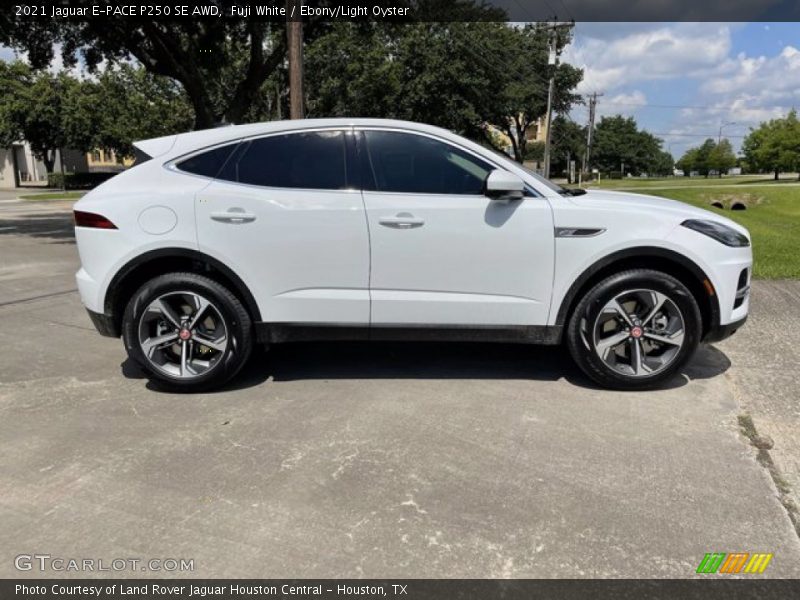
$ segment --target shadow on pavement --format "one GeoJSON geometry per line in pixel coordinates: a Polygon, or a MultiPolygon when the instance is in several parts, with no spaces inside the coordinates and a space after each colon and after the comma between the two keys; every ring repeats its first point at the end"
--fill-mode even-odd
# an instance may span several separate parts
{"type": "MultiPolygon", "coordinates": [[[[600,389],[576,367],[565,348],[526,345],[470,343],[329,342],[276,345],[267,352],[257,349],[253,357],[236,378],[218,391],[227,392],[258,386],[271,378],[276,381],[342,379],[519,379],[535,381],[556,381],[562,378],[573,385],[589,389],[600,389]]],[[[702,345],[695,356],[684,369],[660,389],[681,388],[691,380],[711,378],[724,373],[731,365],[726,355],[712,346],[702,345]]],[[[128,359],[121,364],[122,374],[130,379],[146,379],[147,375],[136,363],[128,359]]],[[[157,382],[147,381],[146,388],[158,392],[165,391],[157,382]]]]}
{"type": "Polygon", "coordinates": [[[72,212],[64,211],[52,213],[40,214],[33,213],[19,216],[12,219],[0,219],[0,235],[25,235],[39,239],[50,239],[57,243],[75,243],[74,229],[72,212]]]}

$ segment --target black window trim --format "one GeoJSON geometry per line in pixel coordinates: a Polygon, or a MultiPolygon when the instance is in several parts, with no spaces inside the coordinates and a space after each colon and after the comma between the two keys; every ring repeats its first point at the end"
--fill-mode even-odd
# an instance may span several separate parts
{"type": "MultiPolygon", "coordinates": [[[[472,150],[443,137],[427,132],[393,126],[365,125],[334,125],[321,127],[289,129],[230,139],[197,149],[163,163],[164,168],[186,175],[205,179],[209,181],[224,181],[231,185],[239,185],[260,189],[347,193],[367,191],[372,193],[409,195],[411,193],[370,190],[364,190],[360,181],[363,177],[360,154],[364,153],[367,161],[371,161],[366,146],[366,139],[363,134],[367,131],[390,131],[426,137],[451,146],[462,151],[499,169],[508,171],[507,166],[501,163],[494,157],[481,156],[472,150]],[[345,151],[347,188],[337,190],[314,188],[295,188],[266,186],[223,180],[182,170],[176,164],[196,155],[228,145],[234,146],[231,152],[231,157],[238,145],[258,139],[283,135],[329,131],[342,131],[345,135],[345,151]],[[347,133],[353,134],[356,144],[349,143],[347,133]],[[352,172],[357,179],[352,182],[348,180],[352,172]]],[[[525,182],[526,197],[544,198],[545,196],[525,182]]],[[[413,195],[441,196],[442,194],[426,192],[414,192],[413,195]]],[[[482,197],[478,194],[451,194],[459,196],[482,197]]]]}
{"type": "Polygon", "coordinates": [[[166,161],[163,165],[164,168],[186,175],[197,177],[213,181],[216,177],[191,172],[180,168],[178,164],[197,156],[223,147],[230,146],[231,150],[228,156],[220,167],[218,173],[222,171],[230,158],[242,144],[245,140],[236,138],[194,150],[182,156],[166,161]]]}
{"type": "MultiPolygon", "coordinates": [[[[361,148],[360,151],[365,153],[365,160],[372,166],[371,159],[368,150],[365,132],[370,131],[397,132],[426,137],[453,147],[500,170],[509,171],[508,167],[498,162],[494,157],[490,158],[479,154],[472,150],[443,137],[428,132],[389,126],[384,127],[371,125],[360,126],[356,125],[354,129],[361,148]]],[[[448,195],[468,197],[485,197],[485,194],[444,194],[429,192],[401,192],[370,190],[365,189],[362,191],[382,194],[405,195],[437,196],[448,195]]],[[[526,197],[544,198],[545,197],[525,182],[526,197]]]]}
{"type": "MultiPolygon", "coordinates": [[[[353,144],[348,142],[348,133],[353,137],[356,133],[354,126],[334,126],[290,129],[266,133],[254,134],[244,137],[231,139],[194,150],[183,155],[169,160],[164,163],[164,168],[186,175],[205,179],[210,182],[219,181],[227,184],[267,190],[296,191],[311,191],[321,193],[361,193],[361,187],[358,181],[350,183],[351,166],[353,159],[353,144]],[[260,185],[220,179],[215,177],[188,172],[179,168],[178,163],[191,158],[199,154],[229,145],[233,146],[231,153],[220,170],[222,171],[230,158],[241,144],[249,143],[255,140],[279,136],[298,134],[337,131],[344,133],[346,188],[340,189],[314,188],[281,187],[260,185]]],[[[360,175],[357,168],[355,174],[360,175]]]]}

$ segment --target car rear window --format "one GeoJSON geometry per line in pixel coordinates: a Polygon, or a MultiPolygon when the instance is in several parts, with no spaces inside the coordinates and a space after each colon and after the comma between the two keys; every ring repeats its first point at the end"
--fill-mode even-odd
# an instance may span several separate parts
{"type": "Polygon", "coordinates": [[[341,130],[308,132],[277,135],[255,139],[244,143],[242,149],[228,161],[223,171],[218,173],[217,178],[240,183],[269,187],[333,190],[345,189],[347,185],[345,136],[341,130]]]}
{"type": "Polygon", "coordinates": [[[186,172],[207,177],[216,178],[220,172],[233,151],[239,142],[223,146],[217,147],[195,155],[176,164],[179,169],[186,172]]]}

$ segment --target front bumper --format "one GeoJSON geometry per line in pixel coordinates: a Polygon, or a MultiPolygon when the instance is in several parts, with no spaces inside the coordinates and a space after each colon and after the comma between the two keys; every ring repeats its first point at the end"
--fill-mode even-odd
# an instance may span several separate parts
{"type": "Polygon", "coordinates": [[[740,328],[744,325],[747,319],[747,314],[745,316],[733,322],[722,325],[718,323],[710,329],[704,338],[703,341],[707,343],[712,343],[721,341],[731,336],[740,328]]]}

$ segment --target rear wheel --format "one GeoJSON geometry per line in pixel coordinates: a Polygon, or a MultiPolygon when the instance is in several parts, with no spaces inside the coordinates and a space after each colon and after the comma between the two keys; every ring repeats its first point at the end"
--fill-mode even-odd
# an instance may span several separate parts
{"type": "Polygon", "coordinates": [[[701,315],[696,300],[683,283],[671,276],[657,271],[638,269],[615,274],[595,285],[577,305],[568,324],[567,341],[570,352],[579,367],[592,379],[605,387],[629,390],[655,387],[673,376],[694,354],[701,337],[701,315]]]}
{"type": "Polygon", "coordinates": [[[204,391],[220,386],[234,376],[247,361],[253,347],[252,324],[249,316],[239,300],[229,290],[212,279],[192,273],[172,273],[157,277],[142,286],[128,304],[123,320],[123,339],[130,357],[137,361],[150,375],[175,391],[204,391]]]}

